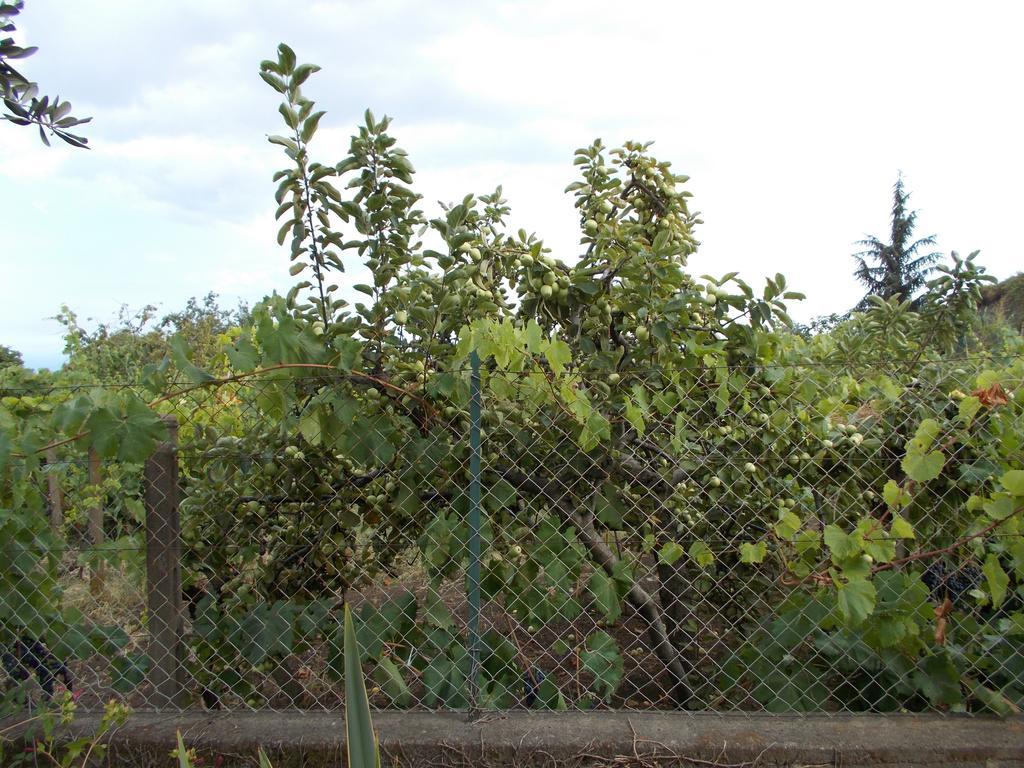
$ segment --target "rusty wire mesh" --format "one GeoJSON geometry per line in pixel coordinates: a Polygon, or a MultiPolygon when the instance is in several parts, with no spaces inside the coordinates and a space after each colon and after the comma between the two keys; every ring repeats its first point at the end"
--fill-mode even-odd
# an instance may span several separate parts
{"type": "MultiPolygon", "coordinates": [[[[714,368],[684,386],[676,373],[651,368],[623,378],[569,373],[557,387],[548,372],[484,370],[481,452],[482,528],[479,667],[469,643],[468,530],[470,471],[469,371],[450,372],[452,384],[420,418],[339,376],[287,377],[190,390],[160,408],[179,425],[163,461],[134,466],[105,460],[99,488],[89,481],[89,457],[75,444],[63,446],[43,470],[61,486],[63,514],[46,542],[3,542],[11,567],[24,547],[45,546],[57,562],[56,584],[46,600],[25,596],[40,618],[30,626],[5,627],[9,646],[4,662],[8,683],[38,681],[38,666],[52,670],[51,687],[65,667],[83,706],[120,695],[136,708],[209,708],[334,709],[343,704],[340,610],[347,601],[356,613],[373,705],[380,707],[671,709],[774,712],[931,709],[919,676],[932,651],[879,653],[863,636],[886,621],[886,604],[914,598],[924,629],[957,578],[958,603],[942,653],[974,654],[972,672],[1013,697],[1024,691],[1024,646],[1019,635],[983,638],[987,623],[1021,613],[1021,590],[1013,591],[998,616],[970,591],[982,587],[971,548],[950,548],[969,524],[965,501],[994,481],[987,460],[971,442],[950,441],[945,471],[908,511],[917,538],[898,542],[898,556],[939,550],[940,581],[879,599],[874,616],[857,632],[827,622],[828,604],[815,602],[816,584],[780,561],[744,562],[743,547],[775,542],[791,513],[800,521],[788,538],[806,541],[804,571],[827,574],[828,556],[819,543],[823,528],[889,514],[881,497],[886,480],[905,481],[899,460],[921,419],[951,420],[961,397],[977,388],[980,362],[956,361],[883,365],[714,368]],[[592,446],[581,445],[581,424],[554,389],[565,387],[631,404],[608,413],[609,436],[592,446]],[[302,420],[303,409],[338,392],[341,429],[302,420]],[[174,507],[179,517],[154,555],[153,521],[174,507]],[[90,536],[88,509],[103,509],[103,543],[90,536]]],[[[1011,398],[998,414],[1005,434],[1024,435],[1020,405],[1011,398]]],[[[1020,379],[1003,383],[1010,395],[1021,392],[1020,379]]],[[[75,395],[70,389],[46,394],[56,400],[75,395]]]]}

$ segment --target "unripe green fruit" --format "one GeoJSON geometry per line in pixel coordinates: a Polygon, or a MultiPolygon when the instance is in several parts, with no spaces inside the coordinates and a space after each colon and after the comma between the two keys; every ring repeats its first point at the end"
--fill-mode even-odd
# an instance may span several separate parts
{"type": "Polygon", "coordinates": [[[755,474],[757,471],[757,466],[750,462],[744,463],[744,471],[750,474],[755,474]]]}
{"type": "Polygon", "coordinates": [[[553,292],[552,286],[546,284],[541,287],[540,292],[542,296],[546,299],[551,297],[553,292]]]}
{"type": "Polygon", "coordinates": [[[714,293],[709,293],[704,300],[706,304],[710,306],[714,306],[717,302],[717,297],[714,293]]]}
{"type": "Polygon", "coordinates": [[[614,208],[613,204],[607,200],[603,200],[600,205],[600,209],[603,213],[607,214],[611,214],[613,212],[614,208]]]}
{"type": "Polygon", "coordinates": [[[636,329],[635,336],[640,341],[646,341],[649,337],[649,329],[645,326],[641,326],[636,329]]]}
{"type": "Polygon", "coordinates": [[[595,234],[598,230],[598,224],[596,220],[592,219],[588,219],[585,223],[585,231],[591,234],[595,234]]]}
{"type": "Polygon", "coordinates": [[[553,272],[546,272],[543,276],[542,280],[544,284],[553,286],[556,282],[557,278],[553,272]]]}
{"type": "Polygon", "coordinates": [[[607,380],[609,384],[613,385],[617,384],[620,380],[620,375],[616,372],[614,372],[609,375],[607,380]]]}
{"type": "Polygon", "coordinates": [[[479,249],[475,248],[470,248],[468,252],[472,259],[477,260],[481,258],[481,253],[479,249]]]}
{"type": "Polygon", "coordinates": [[[721,479],[717,476],[712,476],[709,482],[712,487],[720,487],[722,483],[721,479]]]}
{"type": "Polygon", "coordinates": [[[404,310],[399,310],[394,314],[395,320],[398,324],[403,325],[407,322],[408,318],[408,313],[404,310]]]}

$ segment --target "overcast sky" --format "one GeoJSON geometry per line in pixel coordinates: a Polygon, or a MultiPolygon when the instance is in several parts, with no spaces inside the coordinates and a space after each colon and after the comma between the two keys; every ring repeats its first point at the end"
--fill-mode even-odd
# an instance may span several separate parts
{"type": "Polygon", "coordinates": [[[393,131],[414,162],[428,214],[437,203],[503,185],[513,209],[512,225],[537,232],[565,260],[578,254],[577,218],[563,188],[573,178],[572,151],[592,141],[654,140],[657,154],[690,176],[695,206],[703,215],[695,273],[737,271],[755,285],[778,270],[810,297],[792,312],[799,319],[848,308],[861,295],[851,276],[853,243],[867,233],[887,234],[892,183],[901,169],[919,214],[919,235],[935,233],[942,252],[981,250],[980,262],[1001,279],[1024,267],[1019,235],[1024,161],[1022,88],[1024,3],[868,2],[485,2],[190,0],[29,0],[19,22],[21,40],[41,48],[22,68],[48,92],[72,99],[76,115],[91,115],[89,151],[42,146],[31,131],[0,124],[0,342],[21,350],[30,366],[59,366],[62,342],[53,316],[65,302],[83,317],[112,320],[121,304],[178,309],[188,297],[216,291],[228,305],[289,287],[287,253],[276,245],[272,175],[285,161],[265,137],[280,130],[276,94],[257,77],[258,64],[286,40],[304,60],[324,67],[305,90],[327,112],[313,150],[320,161],[337,163],[364,108],[394,117],[393,131]]]}

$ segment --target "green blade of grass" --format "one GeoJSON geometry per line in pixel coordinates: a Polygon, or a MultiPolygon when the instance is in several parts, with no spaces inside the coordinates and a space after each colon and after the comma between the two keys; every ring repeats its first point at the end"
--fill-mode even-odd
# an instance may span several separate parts
{"type": "Polygon", "coordinates": [[[179,768],[192,768],[191,764],[188,757],[188,752],[184,745],[180,730],[177,733],[177,752],[179,768]]]}
{"type": "Polygon", "coordinates": [[[360,655],[354,625],[347,603],[344,608],[344,653],[345,683],[345,710],[348,762],[349,768],[379,768],[380,760],[376,738],[373,729],[371,713],[360,661],[360,655]]]}

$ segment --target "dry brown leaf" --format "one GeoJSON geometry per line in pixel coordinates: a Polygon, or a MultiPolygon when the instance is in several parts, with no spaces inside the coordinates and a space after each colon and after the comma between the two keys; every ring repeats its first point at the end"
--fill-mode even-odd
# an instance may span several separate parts
{"type": "Polygon", "coordinates": [[[986,388],[981,388],[974,390],[971,394],[979,399],[980,403],[985,406],[991,408],[1008,404],[1009,400],[1007,394],[1003,388],[999,383],[995,383],[986,388]]]}
{"type": "Polygon", "coordinates": [[[952,601],[947,597],[941,605],[935,607],[936,627],[934,637],[936,644],[943,646],[946,641],[946,632],[948,621],[948,616],[952,613],[953,607],[952,601]]]}

